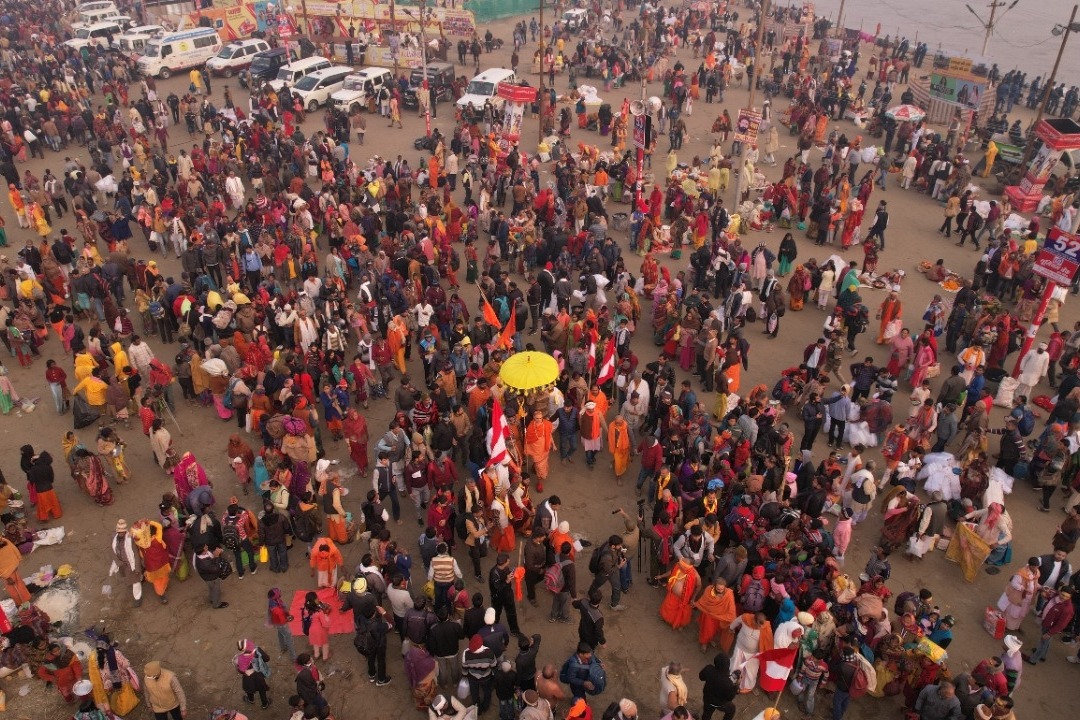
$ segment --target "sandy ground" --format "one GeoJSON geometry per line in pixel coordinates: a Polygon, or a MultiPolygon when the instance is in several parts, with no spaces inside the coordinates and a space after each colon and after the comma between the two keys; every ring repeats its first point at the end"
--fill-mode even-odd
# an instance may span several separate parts
{"type": "MultiPolygon", "coordinates": [[[[228,579],[223,592],[231,607],[211,612],[202,580],[172,581],[169,606],[158,605],[147,585],[143,607],[134,610],[127,588],[107,578],[109,541],[117,518],[155,517],[160,495],[173,486],[153,463],[148,443],[136,429],[124,432],[134,481],[114,489],[116,500],[110,508],[97,507],[65,476],[59,443],[71,418],[55,416],[43,378],[45,357],[62,358],[57,341],[51,338],[35,366],[22,370],[12,358],[7,364],[19,393],[44,399],[33,414],[9,415],[2,424],[2,467],[12,485],[22,487],[17,447],[28,442],[57,456],[58,484],[68,536],[61,546],[43,548],[24,560],[24,576],[45,564],[71,563],[78,573],[81,592],[79,628],[102,621],[137,668],[154,658],[176,671],[188,692],[189,718],[204,718],[208,709],[219,704],[246,710],[231,661],[237,638],[250,637],[273,654],[272,711],[254,711],[253,717],[286,717],[287,699],[294,691],[291,667],[277,652],[274,633],[265,622],[265,592],[277,583],[289,598],[295,590],[313,588],[301,549],[292,549],[289,574],[275,577],[265,568],[255,576],[228,579]]],[[[607,612],[608,649],[602,655],[610,678],[607,692],[592,702],[598,713],[610,702],[626,695],[638,701],[644,717],[658,717],[658,671],[669,660],[683,662],[694,714],[702,709],[697,671],[713,657],[702,655],[696,644],[696,625],[675,634],[656,616],[661,597],[638,573],[624,613],[607,612]]],[[[875,189],[871,200],[888,199],[892,219],[879,269],[901,268],[909,272],[902,295],[906,319],[915,327],[936,288],[914,270],[919,260],[944,258],[948,267],[969,275],[979,255],[936,235],[942,208],[923,195],[900,190],[891,176],[888,192],[875,189]]],[[[1000,648],[981,628],[982,609],[995,602],[1009,576],[980,576],[973,585],[964,585],[957,568],[937,553],[914,565],[897,557],[890,586],[894,592],[930,587],[942,611],[958,618],[950,664],[958,674],[1000,648]]],[[[394,639],[388,651],[392,685],[378,689],[368,684],[349,635],[333,639],[333,659],[321,665],[328,677],[326,693],[337,718],[416,716],[394,639]]],[[[577,466],[554,464],[547,491],[559,493],[572,526],[596,539],[617,531],[612,509],[633,506],[632,489],[617,488],[604,460],[593,473],[583,473],[580,452],[577,466]]],[[[743,384],[773,383],[780,370],[798,361],[805,346],[817,338],[825,315],[811,307],[786,315],[778,340],[764,339],[760,324],[749,327],[750,371],[743,384]]],[[[211,410],[180,405],[176,413],[184,434],[173,432],[177,449],[194,451],[213,479],[220,504],[238,490],[226,462],[225,444],[236,425],[219,421],[211,410]]],[[[1077,667],[1065,663],[1068,648],[1056,641],[1047,664],[1027,670],[1016,701],[1019,716],[1063,713],[1070,704],[1066,683],[1077,678],[1077,667]]],[[[1037,515],[1032,491],[1022,484],[1007,503],[1016,523],[1015,559],[1046,552],[1061,511],[1037,515]]],[[[524,603],[518,609],[522,630],[544,634],[540,663],[561,664],[576,644],[575,625],[548,625],[548,596],[543,590],[539,609],[524,603]]],[[[423,119],[410,112],[405,130],[389,129],[377,117],[369,121],[367,146],[352,148],[363,160],[376,148],[385,157],[419,157],[411,142],[424,131],[423,119]]],[[[8,679],[0,684],[7,691],[11,717],[60,718],[67,714],[57,693],[32,680],[27,697],[17,696],[24,681],[8,679]]],[[[709,128],[722,106],[696,103],[680,161],[707,154],[712,138],[709,128]]],[[[878,513],[856,531],[847,566],[857,576],[877,535],[878,513]]],[[[898,701],[867,699],[855,701],[850,712],[857,717],[900,712],[898,701]]],[[[58,172],[64,155],[88,157],[83,149],[73,147],[28,165],[39,177],[47,166],[58,172]]],[[[399,542],[414,551],[417,528],[411,503],[405,504],[399,542]]],[[[752,718],[771,701],[757,692],[737,700],[740,718],[752,718]]],[[[389,400],[375,403],[368,415],[374,438],[393,414],[389,400]]],[[[28,238],[8,210],[9,256],[28,238]]],[[[634,339],[634,351],[646,362],[657,353],[647,332],[634,339]]],[[[859,359],[868,353],[884,363],[887,354],[865,334],[859,338],[859,359]]],[[[729,89],[725,106],[733,116],[746,100],[745,86],[729,89]]],[[[775,252],[782,232],[749,234],[743,245],[764,242],[775,252]]],[[[510,47],[481,59],[484,68],[509,64],[510,47]]],[[[347,567],[354,567],[367,547],[355,544],[343,548],[347,567]]],[[[799,232],[800,259],[825,255],[799,232]]],[[[187,82],[182,76],[159,84],[159,93],[184,92],[187,82]]],[[[343,445],[327,442],[328,457],[344,459],[342,468],[352,468],[343,445]]],[[[617,109],[625,93],[636,98],[638,86],[602,94],[617,109]]],[[[445,131],[453,127],[450,107],[444,104],[434,124],[445,131]]],[[[493,23],[495,35],[509,41],[514,19],[493,23]]],[[[795,151],[792,137],[782,132],[779,164],[795,151]]],[[[603,143],[597,134],[575,129],[571,142],[603,143]]],[[[884,296],[880,291],[867,290],[863,300],[874,309],[884,296]]],[[[181,146],[187,139],[182,126],[171,128],[173,145],[181,146]]],[[[1026,621],[1025,650],[1038,634],[1033,620],[1026,621]]],[[[150,340],[158,355],[170,360],[176,350],[150,340]]],[[[321,117],[312,116],[304,128],[308,134],[322,128],[321,117]]],[[[167,275],[180,270],[172,256],[161,263],[167,275]]],[[[1069,305],[1062,314],[1063,328],[1078,317],[1069,305]]],[[[345,506],[358,511],[361,494],[354,491],[345,506]]],[[[535,137],[536,120],[526,119],[525,138],[535,137]]],[[[224,80],[213,80],[214,98],[220,102],[224,80]]],[[[94,440],[94,427],[78,433],[88,445],[94,440]]],[[[688,50],[679,55],[688,68],[697,68],[688,50]]],[[[789,713],[799,712],[786,696],[780,706],[789,713]]],[[[74,229],[70,215],[52,227],[74,229]]],[[[860,132],[846,121],[839,126],[851,136],[860,132]]],[[[778,114],[789,101],[777,97],[773,106],[778,114]]],[[[640,262],[631,255],[627,266],[636,274],[640,262]]],[[[769,178],[778,179],[780,167],[764,169],[769,178]]],[[[818,715],[828,714],[828,699],[819,702],[818,715]]],[[[665,259],[673,271],[686,267],[686,255],[680,265],[665,259]]],[[[663,91],[659,82],[648,87],[649,95],[663,91]]],[[[902,392],[897,398],[897,413],[907,402],[902,392]]],[[[307,650],[306,639],[296,638],[297,650],[307,650]]],[[[563,93],[568,80],[564,74],[556,82],[563,93]]],[[[257,507],[254,498],[243,498],[249,508],[257,507]]],[[[815,459],[827,450],[818,442],[815,459]]],[[[468,579],[469,590],[485,589],[468,579]]],[[[615,234],[626,249],[625,232],[615,234]]],[[[846,256],[861,261],[861,250],[846,256]]],[[[583,566],[579,582],[588,582],[583,566]]],[[[471,305],[476,293],[465,291],[471,305]]],[[[345,483],[357,487],[355,475],[345,483]]]]}

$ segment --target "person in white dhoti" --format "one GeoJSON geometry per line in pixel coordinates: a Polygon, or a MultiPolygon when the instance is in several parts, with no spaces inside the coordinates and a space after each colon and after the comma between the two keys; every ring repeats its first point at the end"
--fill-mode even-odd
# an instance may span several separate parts
{"type": "Polygon", "coordinates": [[[759,662],[754,656],[759,653],[773,649],[773,634],[771,626],[764,613],[760,611],[756,613],[745,613],[735,619],[730,626],[731,631],[737,633],[732,659],[732,668],[741,673],[739,681],[739,692],[744,694],[752,691],[756,685],[759,669],[759,662]]]}

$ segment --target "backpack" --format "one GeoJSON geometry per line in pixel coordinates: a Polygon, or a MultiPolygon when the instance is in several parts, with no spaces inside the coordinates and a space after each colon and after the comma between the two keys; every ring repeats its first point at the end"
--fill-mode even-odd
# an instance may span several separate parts
{"type": "Polygon", "coordinates": [[[1023,409],[1023,413],[1018,422],[1018,430],[1021,436],[1026,437],[1031,435],[1035,427],[1035,416],[1031,410],[1025,406],[1023,409]]]}
{"type": "Polygon", "coordinates": [[[226,391],[223,396],[222,403],[226,409],[234,409],[234,394],[233,390],[237,381],[234,378],[230,383],[226,391]]]}
{"type": "Polygon", "coordinates": [[[283,428],[286,434],[296,436],[301,436],[307,433],[307,425],[304,420],[291,416],[285,418],[283,422],[283,428]]]}
{"type": "Polygon", "coordinates": [[[861,697],[867,694],[869,688],[876,686],[876,676],[872,679],[870,673],[873,669],[867,661],[863,660],[861,656],[857,656],[854,664],[855,666],[853,675],[848,690],[850,697],[855,698],[861,697]]]}
{"type": "Polygon", "coordinates": [[[548,567],[545,571],[544,576],[544,585],[548,590],[554,594],[558,594],[562,592],[565,586],[565,577],[562,569],[570,562],[568,561],[561,561],[548,567]]]}
{"type": "Polygon", "coordinates": [[[318,530],[316,518],[314,516],[314,511],[308,511],[299,513],[293,520],[293,526],[296,538],[304,542],[310,542],[316,537],[318,530]]]}
{"type": "Polygon", "coordinates": [[[591,573],[595,574],[600,572],[600,563],[602,552],[604,549],[604,545],[602,544],[594,549],[589,561],[588,568],[591,573]]]}
{"type": "Polygon", "coordinates": [[[743,609],[748,612],[757,612],[762,610],[765,600],[765,596],[763,584],[760,580],[752,578],[750,582],[743,593],[742,599],[743,609]]]}
{"type": "Polygon", "coordinates": [[[235,551],[241,547],[241,539],[238,525],[239,517],[226,516],[222,524],[222,543],[225,548],[235,551]]]}
{"type": "Polygon", "coordinates": [[[357,629],[353,642],[354,646],[359,653],[366,657],[375,652],[377,643],[372,630],[372,622],[378,621],[365,618],[360,618],[357,623],[357,629]]]}
{"type": "Polygon", "coordinates": [[[588,679],[593,683],[593,690],[586,689],[586,692],[591,695],[598,695],[603,693],[606,688],[607,677],[606,672],[600,662],[596,661],[589,666],[589,670],[588,679]]]}

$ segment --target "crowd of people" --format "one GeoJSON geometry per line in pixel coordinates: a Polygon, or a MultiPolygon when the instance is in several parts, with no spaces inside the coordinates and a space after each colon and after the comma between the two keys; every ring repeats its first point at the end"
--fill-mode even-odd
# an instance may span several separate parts
{"type": "MultiPolygon", "coordinates": [[[[664,82],[660,132],[669,134],[668,188],[656,183],[630,210],[628,255],[616,235],[612,203],[638,179],[625,150],[627,110],[595,125],[619,152],[608,163],[589,151],[556,159],[543,186],[539,159],[493,141],[497,117],[459,117],[415,169],[401,156],[358,160],[367,121],[332,110],[310,138],[287,92],[256,90],[245,114],[227,93],[219,110],[208,78],[193,70],[187,94],[162,97],[149,77],[131,98],[123,62],[64,49],[46,6],[2,6],[10,19],[3,56],[11,74],[0,166],[19,227],[39,237],[1,261],[9,307],[0,308],[0,338],[22,367],[43,373],[56,415],[72,417],[76,428],[20,447],[27,497],[41,527],[64,517],[54,456],[62,456],[72,479],[99,507],[130,491],[129,452],[151,457],[173,487],[138,519],[119,519],[106,549],[111,580],[140,608],[146,583],[166,606],[172,581],[195,573],[206,585],[206,608],[227,609],[237,576],[288,573],[302,550],[312,579],[295,603],[271,580],[263,613],[291,667],[287,710],[295,720],[335,716],[325,692],[333,634],[349,634],[375,688],[391,686],[387,649],[397,647],[414,705],[432,718],[461,718],[496,707],[501,720],[636,719],[639,703],[667,719],[734,717],[738,695],[774,688],[772,653],[787,650],[788,685],[806,717],[828,687],[834,720],[841,720],[852,698],[898,696],[920,720],[1011,720],[1024,663],[1045,662],[1054,638],[1080,639],[1077,586],[1068,558],[1080,536],[1080,327],[1058,329],[1064,290],[1050,304],[1051,337],[1024,356],[1016,384],[1004,377],[1044,287],[1031,269],[1039,220],[1020,232],[1004,228],[1007,206],[977,225],[960,132],[941,138],[921,123],[884,125],[884,151],[865,163],[859,141],[827,126],[866,99],[866,82],[854,90],[860,48],[834,67],[810,59],[810,39],[766,36],[756,58],[754,24],[729,11],[718,31],[709,12],[644,3],[611,43],[586,26],[567,64],[614,87],[626,72],[664,82]],[[1067,516],[1048,537],[1049,548],[1013,572],[985,621],[1003,648],[967,672],[951,672],[947,656],[957,618],[941,611],[933,590],[891,591],[892,559],[922,560],[945,546],[966,580],[1017,565],[1006,495],[1025,481],[1039,490],[1043,512],[1061,488],[1067,516]],[[908,188],[945,202],[944,236],[956,227],[983,255],[950,304],[937,295],[916,322],[902,312],[902,274],[877,272],[890,216],[884,199],[864,222],[875,188],[885,188],[893,164],[908,188]],[[624,612],[638,576],[662,592],[658,616],[675,630],[697,624],[697,643],[716,658],[698,672],[704,695],[690,699],[681,661],[662,664],[658,702],[607,696],[610,644],[604,615],[624,612]],[[708,157],[679,168],[677,152],[702,85],[709,105],[740,77],[792,88],[790,110],[763,113],[762,146],[735,168],[721,137],[708,157]],[[760,318],[766,340],[778,338],[782,317],[816,307],[824,311],[822,333],[771,385],[750,379],[751,330],[760,318]],[[635,483],[611,535],[563,507],[580,446],[591,482],[635,483]],[[540,591],[551,594],[549,623],[577,623],[577,644],[558,651],[561,664],[539,660],[543,636],[522,631],[518,605],[540,606],[540,591]],[[789,231],[774,251],[742,232],[772,223],[802,227],[818,246],[863,246],[864,262],[799,260],[799,244],[789,231]],[[722,197],[734,169],[748,192],[758,181],[757,163],[774,164],[780,126],[800,139],[780,178],[758,201],[725,208],[722,197]],[[537,349],[558,360],[558,376],[525,392],[503,380],[501,367],[514,354],[537,349]],[[228,442],[187,449],[172,436],[177,405],[228,426],[228,442]],[[854,534],[873,514],[881,516],[881,531],[866,564],[848,555],[854,534]],[[39,178],[15,165],[46,151],[64,166],[39,178]],[[1040,430],[1032,406],[1044,377],[1058,393],[1040,430]],[[855,347],[874,321],[885,364],[855,347]],[[212,479],[204,467],[215,454],[227,458],[233,477],[212,479]],[[181,117],[197,143],[171,153],[181,117]],[[886,298],[874,308],[861,290],[880,281],[886,298]],[[1024,642],[1021,626],[1034,612],[1040,639],[1024,642]],[[660,252],[690,250],[681,270],[660,252]],[[358,567],[344,566],[348,546],[361,547],[358,567]],[[990,419],[994,401],[1008,408],[1001,427],[990,419]],[[70,212],[77,235],[52,229],[70,212]],[[681,182],[688,168],[704,178],[695,189],[681,182]],[[391,408],[385,427],[364,411],[391,408]],[[657,358],[639,356],[652,339],[657,358]]],[[[183,669],[148,657],[140,674],[108,634],[96,634],[88,657],[58,639],[18,569],[36,538],[22,500],[0,475],[0,575],[19,610],[0,650],[0,677],[20,672],[52,683],[79,720],[106,720],[143,702],[159,718],[187,716],[183,669]]],[[[244,702],[272,706],[271,651],[242,636],[233,659],[244,702]]],[[[884,52],[867,107],[881,117],[907,60],[884,52]]],[[[1072,229],[1076,208],[1064,187],[1047,209],[1051,226],[1072,229]]],[[[6,368],[0,376],[0,411],[26,406],[6,368]]],[[[211,720],[243,720],[244,714],[213,701],[211,720]]],[[[384,114],[400,126],[399,98],[390,93],[384,114]]],[[[948,280],[941,261],[924,272],[935,283],[948,280]]]]}

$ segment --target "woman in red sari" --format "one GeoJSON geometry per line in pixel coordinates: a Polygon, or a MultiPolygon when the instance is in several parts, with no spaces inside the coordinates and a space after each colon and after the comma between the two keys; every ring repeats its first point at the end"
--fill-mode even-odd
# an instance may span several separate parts
{"type": "Polygon", "coordinates": [[[692,603],[700,581],[696,569],[686,558],[681,558],[667,576],[667,593],[659,611],[660,615],[672,628],[677,630],[689,624],[692,616],[692,603]]]}
{"type": "Polygon", "coordinates": [[[349,408],[343,421],[342,430],[349,449],[350,456],[356,465],[360,474],[364,475],[367,470],[369,461],[367,448],[369,436],[367,421],[355,408],[349,408]]]}
{"type": "Polygon", "coordinates": [[[645,296],[651,295],[657,284],[659,276],[659,271],[657,262],[651,251],[646,253],[641,266],[641,275],[643,279],[645,296]]]}
{"type": "Polygon", "coordinates": [[[841,237],[842,247],[845,249],[849,248],[856,240],[856,236],[857,232],[861,226],[863,219],[865,206],[857,199],[853,199],[849,201],[849,210],[844,219],[844,225],[841,237]]]}

